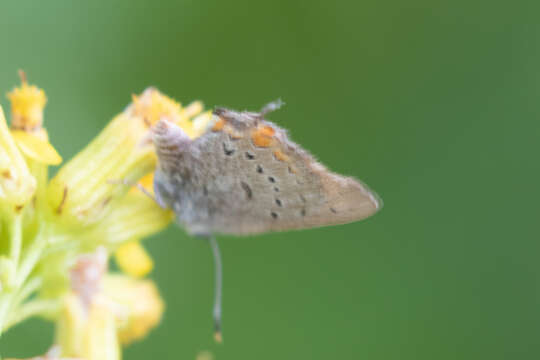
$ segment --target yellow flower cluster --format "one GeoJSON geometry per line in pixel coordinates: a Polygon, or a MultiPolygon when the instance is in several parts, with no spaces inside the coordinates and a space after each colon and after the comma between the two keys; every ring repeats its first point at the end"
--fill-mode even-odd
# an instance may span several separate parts
{"type": "Polygon", "coordinates": [[[15,324],[31,316],[40,315],[57,322],[57,339],[60,355],[89,359],[111,360],[120,358],[121,346],[143,337],[160,322],[164,306],[155,285],[149,280],[141,279],[153,269],[153,260],[141,244],[142,239],[163,229],[172,221],[173,213],[160,207],[149,197],[133,187],[123,185],[139,183],[152,193],[152,175],[157,161],[151,138],[151,127],[163,116],[182,127],[189,136],[196,137],[202,134],[210,124],[211,114],[203,111],[201,102],[194,102],[185,107],[150,87],[134,98],[125,110],[115,117],[94,140],[59,170],[52,179],[48,179],[48,166],[61,164],[62,159],[49,141],[47,132],[43,125],[43,111],[47,100],[44,91],[28,83],[23,75],[21,85],[8,94],[11,104],[11,127],[7,123],[0,107],[0,334],[15,324]],[[98,282],[90,283],[79,276],[86,266],[99,268],[98,282]],[[125,274],[108,274],[106,263],[111,254],[115,255],[116,262],[125,274]],[[99,249],[101,260],[86,254],[94,254],[99,249]]]}

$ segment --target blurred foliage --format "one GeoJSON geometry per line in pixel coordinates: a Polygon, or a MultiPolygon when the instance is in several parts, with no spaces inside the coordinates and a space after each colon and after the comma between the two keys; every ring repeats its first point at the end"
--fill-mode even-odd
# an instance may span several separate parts
{"type": "MultiPolygon", "coordinates": [[[[2,55],[0,59],[0,83],[6,92],[18,82],[16,69],[26,70],[30,80],[46,89],[49,103],[45,113],[51,140],[65,159],[69,159],[130,101],[130,95],[152,84],[184,103],[200,98],[208,105],[254,110],[280,96],[288,105],[269,117],[290,130],[293,137],[332,169],[364,179],[385,201],[383,212],[364,222],[339,227],[245,238],[221,238],[225,269],[224,318],[224,346],[214,345],[211,334],[212,271],[210,251],[204,242],[189,238],[175,226],[148,243],[156,263],[153,275],[168,305],[163,324],[146,339],[126,349],[125,359],[169,358],[192,359],[202,350],[210,349],[217,359],[479,359],[531,359],[540,357],[540,278],[537,222],[540,173],[538,163],[540,64],[538,2],[436,1],[276,1],[113,1],[71,2],[3,1],[0,6],[2,55]]],[[[0,340],[0,352],[19,357],[43,353],[52,339],[51,327],[35,319],[6,333],[0,340]]]]}

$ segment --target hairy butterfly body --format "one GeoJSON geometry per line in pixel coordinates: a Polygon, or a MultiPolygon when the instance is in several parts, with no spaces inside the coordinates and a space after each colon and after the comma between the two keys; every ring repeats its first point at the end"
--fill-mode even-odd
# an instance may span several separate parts
{"type": "Polygon", "coordinates": [[[363,219],[375,213],[381,206],[380,200],[367,186],[354,179],[330,172],[306,151],[289,139],[285,130],[263,118],[260,113],[238,112],[225,109],[218,109],[213,112],[216,118],[211,129],[193,141],[177,126],[163,119],[154,128],[154,138],[159,164],[155,174],[154,187],[157,200],[161,205],[175,210],[178,221],[189,233],[207,235],[219,233],[241,235],[342,224],[363,219]]]}

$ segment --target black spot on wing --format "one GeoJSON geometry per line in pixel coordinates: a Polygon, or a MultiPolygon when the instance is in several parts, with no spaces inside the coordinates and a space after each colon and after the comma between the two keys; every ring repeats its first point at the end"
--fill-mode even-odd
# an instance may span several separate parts
{"type": "Polygon", "coordinates": [[[241,187],[242,187],[246,194],[247,199],[252,199],[253,195],[252,189],[251,188],[248,184],[244,182],[240,182],[241,187]]]}
{"type": "Polygon", "coordinates": [[[223,145],[223,150],[225,154],[225,155],[230,156],[234,154],[235,150],[236,149],[228,148],[227,146],[224,142],[223,145]]]}

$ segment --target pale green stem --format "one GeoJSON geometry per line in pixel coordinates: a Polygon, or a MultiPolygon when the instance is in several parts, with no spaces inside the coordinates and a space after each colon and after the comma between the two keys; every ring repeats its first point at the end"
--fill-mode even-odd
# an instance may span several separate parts
{"type": "Polygon", "coordinates": [[[12,315],[7,317],[4,330],[8,329],[12,326],[27,319],[27,318],[38,315],[44,315],[42,316],[53,314],[59,311],[60,305],[58,301],[52,300],[34,300],[26,303],[19,307],[16,312],[11,312],[12,315]]]}
{"type": "Polygon", "coordinates": [[[16,269],[17,269],[21,253],[22,245],[22,215],[18,214],[13,218],[12,225],[10,233],[10,257],[13,261],[16,269]]]}
{"type": "Polygon", "coordinates": [[[41,287],[42,282],[41,278],[31,278],[18,292],[14,292],[3,294],[0,298],[0,335],[17,322],[12,317],[17,316],[20,314],[20,310],[26,306],[26,304],[21,307],[18,306],[41,287]]]}
{"type": "MultiPolygon", "coordinates": [[[[11,218],[9,229],[9,256],[14,265],[15,271],[14,276],[17,276],[17,269],[21,254],[22,244],[22,214],[18,214],[11,218]]],[[[5,329],[5,324],[13,303],[14,292],[10,291],[8,293],[8,289],[3,289],[0,292],[0,335],[5,329]]],[[[8,283],[13,286],[13,279],[9,279],[8,283]]]]}
{"type": "Polygon", "coordinates": [[[47,243],[47,239],[42,227],[37,235],[33,240],[33,243],[29,246],[27,251],[25,252],[24,257],[17,272],[16,285],[20,287],[25,281],[32,271],[39,260],[42,254],[43,249],[47,243]]]}
{"type": "Polygon", "coordinates": [[[47,247],[42,253],[42,257],[44,258],[49,255],[60,252],[70,252],[77,251],[82,243],[81,238],[85,238],[86,240],[87,234],[85,233],[77,233],[75,234],[51,234],[49,237],[49,241],[52,245],[47,247]]]}
{"type": "Polygon", "coordinates": [[[13,307],[17,306],[24,301],[41,287],[42,283],[42,279],[38,277],[32,277],[26,282],[20,291],[18,291],[14,297],[13,302],[13,307]]]}
{"type": "Polygon", "coordinates": [[[3,294],[0,298],[0,337],[4,330],[5,330],[4,327],[9,309],[10,309],[11,301],[13,294],[9,293],[5,294],[3,294]]]}

